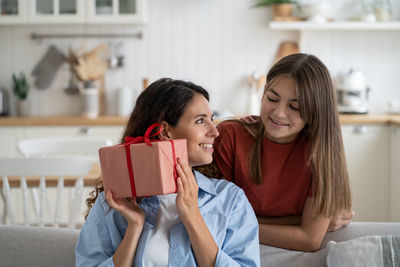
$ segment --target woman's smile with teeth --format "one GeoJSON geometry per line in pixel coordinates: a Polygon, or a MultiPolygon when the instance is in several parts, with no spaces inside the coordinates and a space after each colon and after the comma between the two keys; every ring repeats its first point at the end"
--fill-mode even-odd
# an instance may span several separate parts
{"type": "Polygon", "coordinates": [[[200,143],[200,146],[208,149],[212,149],[213,148],[213,144],[206,144],[202,143],[201,145],[200,143]]]}

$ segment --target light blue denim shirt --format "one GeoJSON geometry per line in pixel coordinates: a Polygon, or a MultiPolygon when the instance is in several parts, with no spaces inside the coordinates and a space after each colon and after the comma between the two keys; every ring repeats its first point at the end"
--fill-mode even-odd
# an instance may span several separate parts
{"type": "MultiPolygon", "coordinates": [[[[258,224],[255,214],[242,189],[231,183],[224,180],[210,179],[195,171],[195,177],[199,186],[198,199],[199,208],[203,218],[219,249],[216,260],[215,266],[260,266],[260,257],[258,231],[258,224]]],[[[127,227],[127,222],[117,211],[109,207],[102,192],[97,199],[91,210],[89,215],[81,230],[76,247],[76,266],[113,266],[113,255],[123,238],[127,227]]],[[[182,222],[179,222],[170,229],[169,266],[197,266],[188,235],[182,222]]],[[[160,205],[157,197],[143,198],[140,207],[146,212],[145,222],[137,248],[133,266],[143,266],[143,257],[147,240],[155,226],[160,205]]]]}

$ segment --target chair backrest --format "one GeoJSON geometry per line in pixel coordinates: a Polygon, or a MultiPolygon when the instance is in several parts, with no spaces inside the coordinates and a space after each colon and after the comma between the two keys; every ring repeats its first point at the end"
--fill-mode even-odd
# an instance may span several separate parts
{"type": "Polygon", "coordinates": [[[87,175],[93,166],[94,160],[88,157],[82,157],[74,156],[76,157],[69,156],[71,157],[51,157],[17,158],[0,158],[0,176],[82,176],[87,175]]]}
{"type": "Polygon", "coordinates": [[[66,226],[70,228],[74,228],[78,218],[82,201],[81,201],[84,182],[84,178],[93,167],[95,160],[90,157],[78,156],[61,157],[61,156],[56,157],[11,158],[0,158],[0,176],[2,176],[2,189],[0,192],[4,203],[3,214],[1,221],[4,224],[18,224],[15,215],[15,206],[19,212],[18,202],[22,207],[23,217],[23,223],[26,225],[32,224],[29,214],[33,211],[36,218],[33,224],[42,226],[45,225],[60,226],[62,216],[61,212],[65,210],[69,210],[66,226]],[[64,178],[67,176],[75,176],[75,181],[74,195],[68,202],[69,209],[62,208],[62,199],[64,188],[64,178]],[[55,200],[49,201],[46,185],[46,176],[58,176],[55,200]],[[25,176],[40,176],[39,186],[32,189],[32,201],[27,201],[28,189],[28,184],[32,181],[25,176]],[[17,179],[20,184],[20,190],[21,194],[16,194],[17,199],[13,202],[13,192],[11,182],[15,182],[17,179]]]}
{"type": "Polygon", "coordinates": [[[98,149],[102,147],[112,145],[112,140],[107,138],[95,137],[59,137],[54,138],[48,138],[28,139],[19,141],[18,146],[19,150],[25,157],[49,155],[81,155],[90,156],[97,159],[98,155],[98,149]]]}

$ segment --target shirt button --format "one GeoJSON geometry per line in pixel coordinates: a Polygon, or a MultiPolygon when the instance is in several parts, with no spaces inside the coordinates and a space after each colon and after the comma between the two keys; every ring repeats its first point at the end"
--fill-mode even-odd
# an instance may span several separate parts
{"type": "Polygon", "coordinates": [[[176,248],[177,246],[177,244],[175,243],[171,243],[170,246],[172,248],[176,248]]]}

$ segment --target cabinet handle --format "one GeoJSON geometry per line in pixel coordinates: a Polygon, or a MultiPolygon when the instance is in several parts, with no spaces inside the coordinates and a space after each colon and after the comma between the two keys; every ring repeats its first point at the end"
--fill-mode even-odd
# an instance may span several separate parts
{"type": "Polygon", "coordinates": [[[80,127],[78,131],[79,134],[84,135],[89,135],[93,134],[93,129],[89,127],[80,127]]]}
{"type": "Polygon", "coordinates": [[[368,131],[368,127],[364,125],[357,125],[359,126],[355,126],[353,132],[357,134],[366,134],[368,131]]]}

